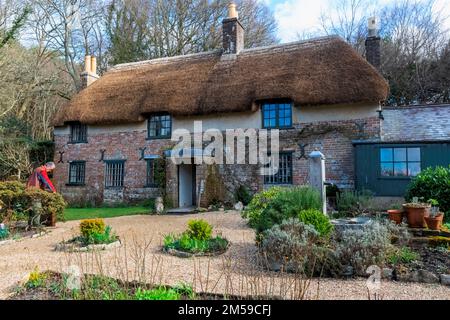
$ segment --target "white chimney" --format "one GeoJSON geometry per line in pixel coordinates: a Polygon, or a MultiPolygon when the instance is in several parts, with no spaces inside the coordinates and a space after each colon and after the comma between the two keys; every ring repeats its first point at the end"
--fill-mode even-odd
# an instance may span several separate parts
{"type": "Polygon", "coordinates": [[[369,37],[377,37],[378,35],[378,22],[376,17],[372,17],[368,19],[368,23],[369,37]]]}
{"type": "Polygon", "coordinates": [[[228,7],[228,19],[232,19],[236,18],[237,19],[239,18],[236,4],[233,1],[228,7]]]}
{"type": "Polygon", "coordinates": [[[99,77],[97,73],[97,61],[95,56],[86,55],[85,58],[84,68],[84,72],[80,74],[81,78],[81,90],[86,88],[93,84],[93,83],[99,79],[99,77]]]}

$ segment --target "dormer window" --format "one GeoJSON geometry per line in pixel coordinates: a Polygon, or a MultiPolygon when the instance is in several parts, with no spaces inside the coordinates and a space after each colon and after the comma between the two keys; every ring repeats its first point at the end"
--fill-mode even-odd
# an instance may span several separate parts
{"type": "Polygon", "coordinates": [[[172,117],[168,114],[156,114],[158,115],[153,115],[149,117],[148,124],[148,139],[171,139],[172,121],[172,117]]]}
{"type": "Polygon", "coordinates": [[[272,102],[268,103],[262,103],[263,127],[265,129],[287,129],[292,128],[293,123],[292,118],[292,103],[286,102],[272,102]]]}
{"type": "Polygon", "coordinates": [[[79,123],[73,123],[71,124],[70,125],[70,143],[76,144],[77,143],[87,143],[87,126],[83,124],[79,123]]]}

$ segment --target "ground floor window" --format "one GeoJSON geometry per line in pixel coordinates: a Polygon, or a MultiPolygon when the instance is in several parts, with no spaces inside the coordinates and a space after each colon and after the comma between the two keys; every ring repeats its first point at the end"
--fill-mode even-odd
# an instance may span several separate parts
{"type": "Polygon", "coordinates": [[[155,176],[156,159],[147,159],[146,161],[147,165],[146,178],[146,187],[156,187],[155,176]]]}
{"type": "Polygon", "coordinates": [[[280,153],[279,158],[279,169],[276,174],[272,175],[265,176],[265,185],[284,185],[293,184],[293,167],[292,169],[293,161],[293,153],[280,153]]]}
{"type": "Polygon", "coordinates": [[[394,148],[380,148],[380,157],[381,177],[414,177],[418,175],[421,171],[421,147],[396,147],[394,148]]]}
{"type": "Polygon", "coordinates": [[[119,161],[106,161],[105,176],[105,187],[108,188],[120,188],[124,186],[125,166],[125,161],[117,160],[119,161]]]}
{"type": "Polygon", "coordinates": [[[85,183],[85,170],[86,166],[84,161],[72,161],[74,162],[70,162],[69,169],[69,184],[72,185],[84,185],[85,183]]]}

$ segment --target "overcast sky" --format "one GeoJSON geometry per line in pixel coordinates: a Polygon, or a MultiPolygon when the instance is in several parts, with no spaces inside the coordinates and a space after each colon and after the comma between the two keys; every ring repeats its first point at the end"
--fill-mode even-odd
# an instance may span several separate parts
{"type": "MultiPolygon", "coordinates": [[[[296,40],[298,33],[308,32],[312,32],[320,28],[319,17],[320,19],[321,12],[326,11],[334,0],[261,0],[270,6],[274,12],[279,26],[278,35],[283,42],[293,41],[296,40]]],[[[436,10],[439,10],[445,16],[450,17],[450,0],[436,0],[436,10]]],[[[395,0],[378,0],[379,6],[393,2],[395,0]]],[[[447,19],[447,24],[450,29],[450,19],[447,19]]]]}

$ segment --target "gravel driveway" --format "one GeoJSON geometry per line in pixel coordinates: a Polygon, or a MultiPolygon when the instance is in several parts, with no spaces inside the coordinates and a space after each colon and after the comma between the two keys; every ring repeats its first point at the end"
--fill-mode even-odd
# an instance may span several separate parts
{"type": "MultiPolygon", "coordinates": [[[[60,223],[49,234],[37,239],[29,239],[0,247],[0,299],[6,298],[17,283],[24,280],[36,266],[41,270],[63,271],[69,266],[77,266],[87,273],[98,272],[128,280],[138,280],[171,285],[183,282],[191,283],[200,291],[241,294],[250,293],[261,295],[268,293],[280,295],[289,290],[288,277],[263,272],[256,267],[255,259],[254,234],[236,212],[222,212],[197,215],[173,216],[131,216],[105,220],[121,238],[124,244],[120,249],[97,253],[76,253],[72,254],[57,252],[53,250],[58,242],[72,238],[77,233],[79,221],[60,223]],[[161,252],[162,239],[165,234],[185,231],[187,220],[202,218],[214,225],[215,231],[222,234],[231,241],[232,245],[227,254],[221,257],[210,258],[182,259],[166,255],[161,252]]],[[[323,279],[318,283],[314,279],[307,294],[310,298],[329,299],[367,299],[366,279],[345,280],[323,279]]],[[[385,300],[392,299],[450,299],[450,288],[438,285],[410,284],[390,282],[383,282],[381,294],[385,300]]]]}

